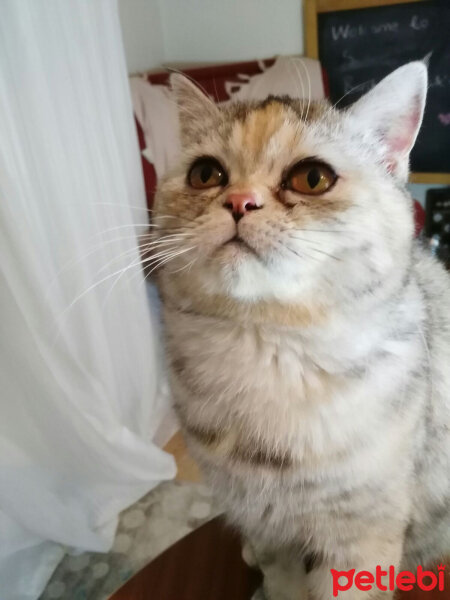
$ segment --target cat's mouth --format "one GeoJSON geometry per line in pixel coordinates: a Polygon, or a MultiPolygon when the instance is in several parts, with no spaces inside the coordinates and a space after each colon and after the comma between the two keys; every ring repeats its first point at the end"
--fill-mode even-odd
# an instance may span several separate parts
{"type": "Polygon", "coordinates": [[[226,242],[225,241],[224,246],[232,245],[242,250],[247,251],[255,255],[256,256],[258,256],[257,252],[242,238],[237,234],[236,234],[226,242]]]}

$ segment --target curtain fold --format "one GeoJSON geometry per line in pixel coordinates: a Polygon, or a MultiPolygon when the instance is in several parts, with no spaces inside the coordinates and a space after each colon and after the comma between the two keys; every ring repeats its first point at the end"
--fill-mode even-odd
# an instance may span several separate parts
{"type": "Polygon", "coordinates": [[[157,315],[150,311],[135,237],[148,223],[116,2],[109,0],[86,2],[37,2],[33,0],[3,0],[0,6],[0,265],[0,600],[35,600],[66,549],[106,551],[112,543],[118,513],[161,481],[175,476],[174,461],[151,442],[168,409],[161,364],[157,315]]]}

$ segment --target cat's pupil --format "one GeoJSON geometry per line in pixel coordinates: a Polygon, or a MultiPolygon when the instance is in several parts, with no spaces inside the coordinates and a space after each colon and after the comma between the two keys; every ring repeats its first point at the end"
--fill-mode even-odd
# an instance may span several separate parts
{"type": "Polygon", "coordinates": [[[213,168],[209,165],[205,165],[201,170],[200,174],[200,178],[203,183],[207,183],[210,178],[212,174],[213,168]]]}
{"type": "Polygon", "coordinates": [[[311,188],[315,188],[318,184],[319,183],[321,178],[321,174],[318,168],[315,167],[310,170],[307,176],[307,180],[309,185],[311,188]]]}

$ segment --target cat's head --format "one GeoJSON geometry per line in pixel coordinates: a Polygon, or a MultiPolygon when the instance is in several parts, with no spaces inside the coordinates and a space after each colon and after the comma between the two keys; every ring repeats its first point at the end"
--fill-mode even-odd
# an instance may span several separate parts
{"type": "Polygon", "coordinates": [[[161,182],[156,198],[157,252],[162,260],[169,259],[161,266],[163,277],[184,302],[223,298],[248,304],[274,302],[283,305],[308,306],[349,300],[372,293],[376,286],[385,286],[406,263],[413,233],[411,200],[405,190],[410,152],[421,124],[427,85],[426,67],[416,61],[398,69],[347,110],[339,112],[326,101],[312,102],[284,97],[269,97],[264,102],[231,103],[219,108],[183,75],[174,74],[171,83],[178,103],[182,150],[178,164],[161,182]]]}

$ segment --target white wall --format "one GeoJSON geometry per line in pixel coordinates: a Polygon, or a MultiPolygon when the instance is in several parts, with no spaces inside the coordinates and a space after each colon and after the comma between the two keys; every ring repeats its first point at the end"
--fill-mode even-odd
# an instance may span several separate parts
{"type": "Polygon", "coordinates": [[[129,73],[147,70],[160,66],[165,60],[164,40],[160,8],[158,0],[119,0],[119,11],[127,65],[129,73]]]}
{"type": "Polygon", "coordinates": [[[277,54],[300,54],[303,50],[302,0],[160,0],[160,5],[165,43],[165,61],[235,61],[270,57],[277,54]]]}
{"type": "Polygon", "coordinates": [[[165,62],[220,62],[246,60],[271,57],[277,54],[300,54],[303,50],[302,0],[119,0],[119,9],[128,69],[130,73],[155,68],[165,62]]]}

